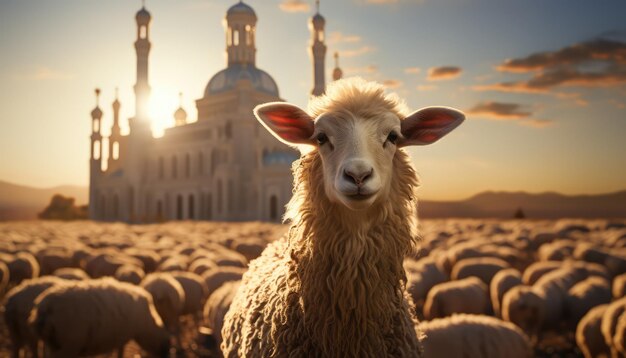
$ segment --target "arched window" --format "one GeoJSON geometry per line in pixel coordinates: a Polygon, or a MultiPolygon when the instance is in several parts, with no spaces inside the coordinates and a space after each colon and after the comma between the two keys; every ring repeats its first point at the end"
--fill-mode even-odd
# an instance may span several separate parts
{"type": "Polygon", "coordinates": [[[182,195],[178,195],[177,200],[177,220],[183,220],[183,199],[182,195]]]}
{"type": "Polygon", "coordinates": [[[238,46],[239,44],[240,38],[240,34],[238,30],[234,30],[233,42],[235,46],[238,46]]]}
{"type": "Polygon", "coordinates": [[[93,124],[93,132],[99,132],[100,122],[98,119],[94,119],[93,124]]]}
{"type": "Polygon", "coordinates": [[[141,26],[140,29],[140,37],[141,39],[145,39],[147,35],[147,30],[146,26],[141,26]]]}
{"type": "Polygon", "coordinates": [[[187,153],[185,157],[185,177],[189,178],[190,176],[190,165],[191,167],[190,160],[190,155],[187,153]]]}
{"type": "Polygon", "coordinates": [[[318,40],[319,42],[323,42],[324,40],[324,33],[323,31],[319,31],[318,34],[318,40]]]}
{"type": "Polygon", "coordinates": [[[158,162],[158,175],[159,179],[163,179],[164,177],[164,161],[163,157],[159,157],[158,162]]]}
{"type": "Polygon", "coordinates": [[[194,198],[193,194],[190,194],[188,198],[188,219],[193,220],[195,219],[195,205],[194,198]]]}
{"type": "Polygon", "coordinates": [[[173,156],[171,160],[171,166],[172,178],[177,178],[177,157],[175,156],[173,156]]]}
{"type": "Polygon", "coordinates": [[[232,29],[229,27],[227,31],[227,45],[230,46],[232,45],[232,29]]]}
{"type": "Polygon", "coordinates": [[[204,153],[200,152],[198,154],[198,175],[203,175],[204,169],[204,161],[203,154],[204,153]]]}
{"type": "Polygon", "coordinates": [[[120,159],[119,158],[119,142],[115,141],[112,146],[112,156],[114,160],[120,159]]]}
{"type": "Polygon", "coordinates": [[[274,195],[273,194],[270,198],[270,220],[275,221],[279,220],[278,219],[278,206],[277,197],[274,195]]]}
{"type": "Polygon", "coordinates": [[[101,145],[100,141],[96,140],[94,143],[94,159],[100,159],[101,145]]]}
{"type": "Polygon", "coordinates": [[[223,210],[223,190],[222,181],[220,180],[218,180],[217,185],[217,210],[218,214],[222,214],[223,210]]]}
{"type": "Polygon", "coordinates": [[[252,45],[252,33],[250,24],[245,26],[246,40],[246,45],[252,45]]]}

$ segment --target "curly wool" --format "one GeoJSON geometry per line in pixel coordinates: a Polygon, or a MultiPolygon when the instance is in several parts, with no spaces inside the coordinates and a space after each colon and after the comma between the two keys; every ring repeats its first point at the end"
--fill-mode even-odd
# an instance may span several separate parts
{"type": "MultiPolygon", "coordinates": [[[[287,208],[286,218],[292,222],[287,237],[270,244],[260,257],[251,263],[249,271],[243,276],[242,285],[225,318],[222,348],[225,357],[245,356],[250,357],[317,356],[374,357],[389,356],[396,357],[421,356],[421,349],[414,326],[416,321],[410,309],[412,302],[405,293],[406,277],[402,264],[403,258],[415,248],[418,238],[416,231],[416,200],[417,176],[406,153],[400,149],[395,153],[393,178],[389,197],[381,199],[365,211],[357,212],[351,211],[329,201],[324,190],[321,157],[317,151],[309,152],[294,163],[294,194],[287,208]]],[[[350,101],[350,106],[358,107],[353,98],[366,98],[371,104],[376,99],[385,103],[385,109],[401,113],[399,102],[387,99],[377,86],[365,90],[374,91],[377,95],[362,96],[358,93],[342,98],[350,101]]],[[[335,88],[331,87],[327,102],[344,109],[333,94],[335,88]]],[[[313,115],[322,109],[310,109],[313,115]]]]}

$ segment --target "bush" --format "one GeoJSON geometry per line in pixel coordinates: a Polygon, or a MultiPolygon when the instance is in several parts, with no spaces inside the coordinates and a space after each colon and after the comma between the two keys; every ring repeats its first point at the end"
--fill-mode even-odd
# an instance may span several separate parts
{"type": "Polygon", "coordinates": [[[37,216],[41,219],[52,220],[80,220],[87,219],[87,206],[85,205],[77,207],[74,203],[76,199],[69,197],[65,197],[59,194],[55,194],[52,198],[49,205],[37,216]]]}

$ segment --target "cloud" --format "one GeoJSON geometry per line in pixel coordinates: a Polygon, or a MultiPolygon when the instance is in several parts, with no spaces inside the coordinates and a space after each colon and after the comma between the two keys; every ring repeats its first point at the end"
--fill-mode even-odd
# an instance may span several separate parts
{"type": "Polygon", "coordinates": [[[19,75],[15,76],[19,79],[38,81],[65,80],[72,79],[74,76],[71,74],[66,73],[49,68],[49,67],[42,66],[35,69],[29,73],[19,75]]]}
{"type": "Polygon", "coordinates": [[[512,120],[528,118],[532,115],[532,112],[523,110],[521,104],[487,101],[476,104],[473,108],[466,110],[466,113],[471,114],[490,119],[499,120],[512,120]]]}
{"type": "Polygon", "coordinates": [[[309,3],[302,0],[283,0],[279,5],[279,7],[282,11],[287,12],[295,13],[296,12],[307,12],[311,9],[309,3]]]}
{"type": "Polygon", "coordinates": [[[362,46],[362,47],[352,50],[347,50],[339,51],[340,56],[344,58],[355,57],[356,57],[375,51],[375,48],[370,46],[362,46]]]}
{"type": "Polygon", "coordinates": [[[338,31],[334,31],[329,34],[327,38],[327,44],[332,45],[343,43],[354,43],[359,42],[361,41],[361,37],[357,35],[346,35],[338,31]]]}
{"type": "Polygon", "coordinates": [[[421,73],[421,68],[417,67],[408,67],[410,68],[405,68],[404,71],[407,74],[417,74],[421,73]]]}
{"type": "Polygon", "coordinates": [[[389,80],[384,80],[382,83],[384,86],[390,89],[396,89],[402,86],[403,84],[403,82],[399,80],[393,79],[387,79],[389,80]]]}
{"type": "Polygon", "coordinates": [[[531,77],[525,80],[505,82],[473,87],[477,90],[488,90],[508,92],[541,93],[546,93],[557,87],[612,87],[626,84],[626,43],[618,41],[605,39],[597,39],[568,46],[555,51],[540,52],[518,59],[508,59],[498,66],[497,70],[502,72],[531,73],[531,77]]]}
{"type": "Polygon", "coordinates": [[[462,69],[458,67],[454,66],[443,66],[439,67],[431,67],[428,72],[427,80],[431,81],[438,80],[446,80],[453,79],[461,75],[462,69]]]}
{"type": "Polygon", "coordinates": [[[373,74],[378,72],[378,67],[375,65],[367,65],[369,66],[359,67],[348,67],[344,69],[344,70],[347,75],[364,74],[373,74]]]}

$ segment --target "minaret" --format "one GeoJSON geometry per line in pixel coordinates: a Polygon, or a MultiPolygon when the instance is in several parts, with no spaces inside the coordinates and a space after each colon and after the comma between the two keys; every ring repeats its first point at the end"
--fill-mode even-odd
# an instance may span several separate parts
{"type": "Polygon", "coordinates": [[[91,138],[90,161],[90,171],[89,204],[89,214],[91,219],[96,219],[100,216],[96,212],[96,183],[98,178],[101,173],[102,148],[101,121],[103,114],[102,110],[99,107],[99,101],[100,89],[96,88],[95,90],[96,100],[96,107],[91,112],[92,129],[91,138]]]}
{"type": "Polygon", "coordinates": [[[340,67],[339,66],[339,53],[337,52],[336,51],[334,55],[335,63],[335,67],[333,71],[333,81],[336,81],[342,78],[343,73],[340,67]]]}
{"type": "Polygon", "coordinates": [[[151,15],[143,6],[137,13],[135,18],[137,23],[137,38],[134,44],[137,56],[136,79],[136,83],[134,87],[136,101],[135,116],[130,123],[131,133],[135,130],[149,130],[150,126],[148,115],[148,104],[151,90],[148,79],[148,58],[151,47],[151,43],[149,40],[149,28],[151,20],[151,15]]]}
{"type": "Polygon", "coordinates": [[[255,66],[256,49],[255,44],[255,36],[257,17],[253,9],[242,1],[239,2],[228,9],[225,23],[226,29],[226,42],[227,66],[230,67],[234,65],[246,65],[255,66]]]}
{"type": "Polygon", "coordinates": [[[179,108],[174,112],[175,126],[179,126],[187,124],[187,114],[183,107],[182,106],[182,93],[183,92],[179,93],[179,108]]]}
{"type": "Polygon", "coordinates": [[[325,92],[325,56],[327,48],[325,44],[324,33],[325,21],[324,17],[319,14],[319,0],[316,0],[316,14],[311,18],[310,25],[310,29],[312,33],[311,50],[311,54],[313,58],[313,68],[314,86],[311,95],[318,96],[325,92]]]}
{"type": "Polygon", "coordinates": [[[119,117],[120,103],[118,97],[118,90],[116,87],[115,94],[115,99],[112,105],[114,117],[113,122],[111,129],[111,133],[109,137],[109,152],[107,170],[109,171],[115,168],[114,164],[119,160],[121,147],[120,149],[121,132],[119,122],[119,117]]]}

